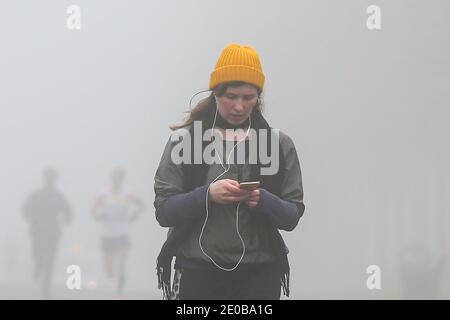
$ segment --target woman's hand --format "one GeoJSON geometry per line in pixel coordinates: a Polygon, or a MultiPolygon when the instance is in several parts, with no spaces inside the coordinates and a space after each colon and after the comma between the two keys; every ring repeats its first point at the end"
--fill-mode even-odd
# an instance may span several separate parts
{"type": "Polygon", "coordinates": [[[239,202],[246,199],[253,191],[244,190],[239,187],[239,183],[237,181],[229,179],[223,179],[217,181],[210,185],[209,194],[210,199],[214,202],[221,204],[229,204],[239,202]]]}
{"type": "Polygon", "coordinates": [[[260,199],[260,190],[258,189],[254,189],[256,190],[250,191],[250,195],[248,197],[245,201],[245,203],[248,207],[252,208],[256,207],[260,199]]]}

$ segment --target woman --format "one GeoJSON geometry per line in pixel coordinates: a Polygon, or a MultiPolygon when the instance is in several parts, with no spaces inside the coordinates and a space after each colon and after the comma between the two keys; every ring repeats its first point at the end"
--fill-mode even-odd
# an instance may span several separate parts
{"type": "Polygon", "coordinates": [[[103,191],[97,198],[92,209],[92,216],[103,223],[103,234],[101,240],[101,246],[103,258],[104,269],[108,277],[115,280],[116,284],[117,299],[123,296],[126,277],[126,264],[131,244],[130,239],[130,224],[136,220],[144,208],[143,202],[137,197],[129,192],[126,192],[123,188],[126,175],[126,171],[122,168],[116,168],[112,171],[111,178],[111,187],[103,191]]]}
{"type": "Polygon", "coordinates": [[[179,153],[179,142],[171,138],[167,143],[155,176],[155,201],[156,217],[160,225],[169,228],[168,237],[158,257],[157,266],[159,284],[165,299],[279,299],[282,286],[285,295],[289,297],[289,266],[287,258],[288,251],[278,230],[293,231],[304,211],[303,193],[300,166],[293,142],[287,135],[270,127],[261,112],[261,96],[265,79],[257,52],[251,47],[231,44],[223,50],[210,77],[209,89],[213,92],[192,110],[183,125],[170,127],[192,150],[184,149],[179,153]],[[272,165],[267,163],[264,150],[268,152],[278,170],[273,174],[262,173],[272,165]],[[240,182],[259,181],[257,189],[244,188],[240,182]],[[205,131],[215,128],[214,139],[204,141],[205,131]],[[171,264],[176,256],[174,282],[171,288],[171,264]],[[190,160],[180,163],[174,159],[177,153],[190,160]],[[220,161],[205,161],[208,149],[213,158],[220,161]],[[239,153],[239,146],[244,146],[245,154],[239,153]],[[202,157],[200,163],[194,159],[199,153],[202,157]],[[265,139],[260,138],[266,133],[265,139]]]}

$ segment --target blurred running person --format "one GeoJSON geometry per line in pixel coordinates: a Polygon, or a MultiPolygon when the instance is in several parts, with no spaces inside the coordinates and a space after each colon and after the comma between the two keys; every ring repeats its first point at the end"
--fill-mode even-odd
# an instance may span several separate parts
{"type": "Polygon", "coordinates": [[[57,173],[56,169],[48,167],[43,171],[43,187],[31,193],[25,201],[22,209],[23,215],[29,224],[29,232],[32,244],[33,268],[33,278],[36,280],[42,280],[41,292],[42,298],[46,299],[50,298],[51,292],[51,285],[54,261],[61,235],[61,225],[70,223],[72,216],[72,211],[65,196],[56,188],[57,173]]]}
{"type": "Polygon", "coordinates": [[[142,201],[135,196],[127,192],[123,191],[123,185],[126,173],[124,169],[117,168],[112,171],[112,186],[97,198],[91,212],[95,218],[103,223],[103,234],[101,240],[101,246],[105,271],[108,276],[117,282],[117,293],[120,298],[123,294],[125,282],[125,270],[127,258],[130,247],[130,223],[136,220],[144,207],[142,201]]]}

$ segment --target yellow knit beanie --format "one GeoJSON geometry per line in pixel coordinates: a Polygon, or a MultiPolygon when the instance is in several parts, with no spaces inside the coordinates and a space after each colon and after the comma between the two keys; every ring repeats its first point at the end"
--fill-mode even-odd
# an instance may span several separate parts
{"type": "Polygon", "coordinates": [[[254,49],[248,46],[244,46],[233,43],[224,48],[217,61],[213,72],[212,72],[210,77],[209,88],[212,89],[218,84],[231,81],[243,81],[255,85],[262,91],[264,84],[265,77],[263,73],[258,54],[254,49]]]}

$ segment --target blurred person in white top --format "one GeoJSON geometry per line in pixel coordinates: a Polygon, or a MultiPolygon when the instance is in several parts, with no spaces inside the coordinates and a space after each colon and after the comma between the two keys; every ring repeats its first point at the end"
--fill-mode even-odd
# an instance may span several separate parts
{"type": "Polygon", "coordinates": [[[130,247],[130,224],[137,219],[144,207],[143,203],[139,198],[132,194],[123,190],[123,186],[126,173],[124,169],[120,168],[116,168],[112,170],[111,179],[111,186],[99,195],[96,200],[92,209],[92,215],[99,221],[103,223],[103,230],[101,240],[101,246],[103,254],[103,261],[106,274],[117,282],[117,294],[122,297],[125,283],[125,268],[128,254],[130,247]]]}

